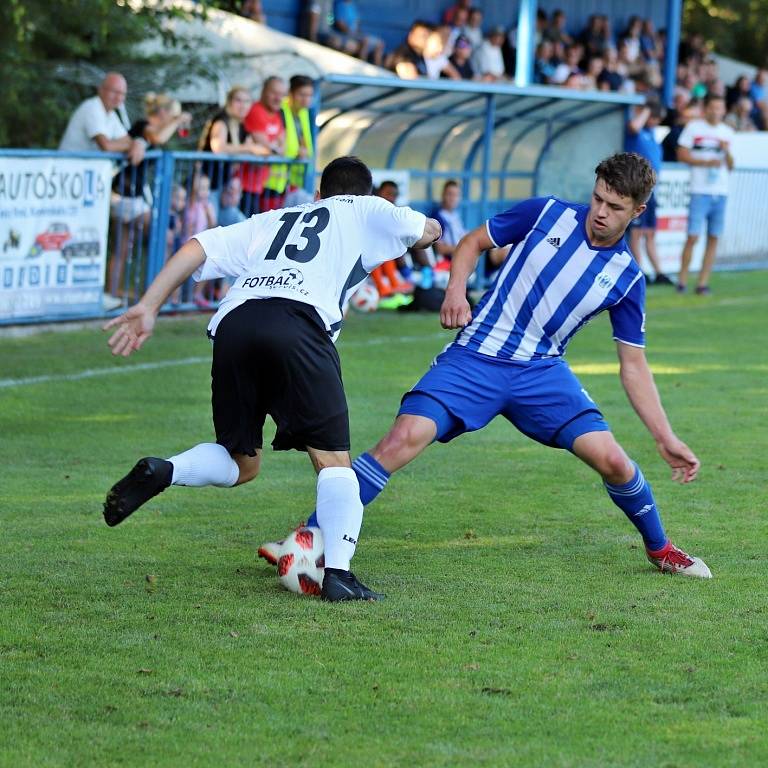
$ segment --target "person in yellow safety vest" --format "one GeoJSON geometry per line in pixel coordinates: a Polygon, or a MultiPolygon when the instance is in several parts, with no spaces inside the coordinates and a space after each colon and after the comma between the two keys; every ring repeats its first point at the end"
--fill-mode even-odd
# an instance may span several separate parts
{"type": "MultiPolygon", "coordinates": [[[[314,97],[314,82],[309,76],[297,75],[290,78],[289,93],[282,103],[282,112],[285,125],[284,157],[290,158],[311,159],[314,155],[311,118],[309,108],[314,97]]],[[[302,165],[287,166],[281,165],[272,167],[270,175],[265,183],[265,187],[280,195],[303,187],[306,168],[302,165]]]]}

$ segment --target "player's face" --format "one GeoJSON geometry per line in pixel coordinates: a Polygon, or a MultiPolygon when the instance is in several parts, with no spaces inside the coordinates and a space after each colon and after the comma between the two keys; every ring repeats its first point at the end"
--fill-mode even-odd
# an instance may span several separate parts
{"type": "Polygon", "coordinates": [[[637,205],[632,198],[621,195],[606,185],[604,180],[599,178],[593,190],[587,222],[587,230],[592,243],[604,247],[612,245],[622,237],[630,221],[641,214],[645,209],[645,204],[637,205]]]}

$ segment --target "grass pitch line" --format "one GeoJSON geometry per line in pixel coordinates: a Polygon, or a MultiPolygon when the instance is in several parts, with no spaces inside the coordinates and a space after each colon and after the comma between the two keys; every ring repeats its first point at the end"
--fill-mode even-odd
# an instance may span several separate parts
{"type": "MultiPolygon", "coordinates": [[[[104,376],[130,373],[139,371],[154,370],[177,366],[193,365],[205,363],[210,363],[211,357],[207,356],[197,356],[171,360],[166,360],[111,367],[88,369],[68,374],[45,374],[29,377],[0,379],[0,389],[15,388],[47,383],[75,381],[104,376]]],[[[419,335],[392,337],[380,337],[357,341],[351,341],[342,345],[343,348],[350,347],[370,347],[394,342],[403,343],[433,339],[445,338],[445,333],[436,333],[419,335]]]]}

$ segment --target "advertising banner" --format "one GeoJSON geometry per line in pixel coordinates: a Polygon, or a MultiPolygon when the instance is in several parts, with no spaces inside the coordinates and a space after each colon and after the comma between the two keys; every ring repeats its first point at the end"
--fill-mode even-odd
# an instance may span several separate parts
{"type": "Polygon", "coordinates": [[[23,318],[56,319],[68,316],[101,312],[106,259],[112,165],[110,160],[46,157],[0,157],[0,320],[23,318]]]}

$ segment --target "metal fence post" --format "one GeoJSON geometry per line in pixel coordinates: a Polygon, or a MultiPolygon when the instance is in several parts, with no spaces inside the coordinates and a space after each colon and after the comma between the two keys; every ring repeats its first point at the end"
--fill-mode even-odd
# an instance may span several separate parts
{"type": "Polygon", "coordinates": [[[174,154],[170,152],[162,152],[157,161],[153,192],[154,200],[151,227],[151,235],[149,240],[148,257],[144,289],[148,286],[162,268],[166,258],[166,240],[169,221],[175,162],[174,154]]]}

